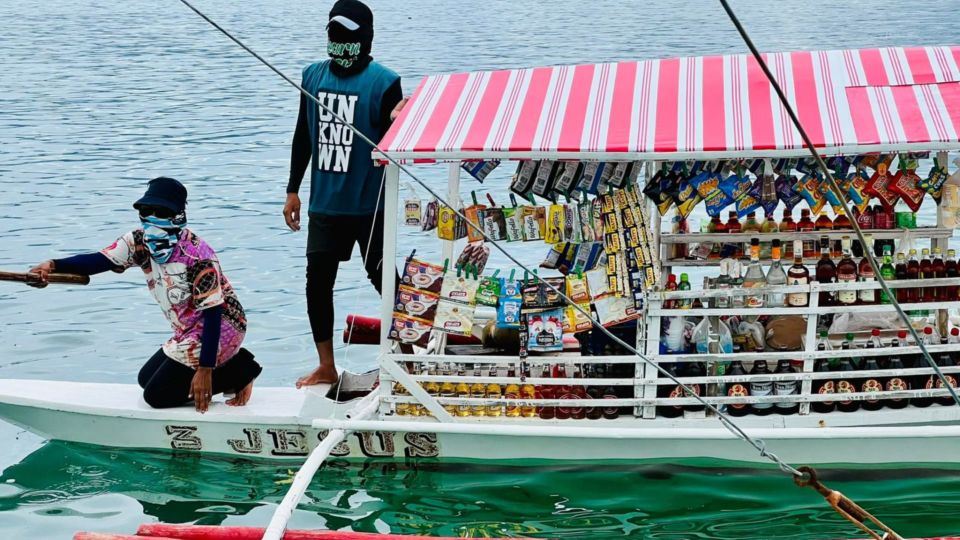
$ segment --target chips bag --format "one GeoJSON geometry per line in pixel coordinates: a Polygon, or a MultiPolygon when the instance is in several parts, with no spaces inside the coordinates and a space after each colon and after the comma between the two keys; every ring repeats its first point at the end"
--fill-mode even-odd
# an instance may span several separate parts
{"type": "Polygon", "coordinates": [[[476,302],[481,305],[496,306],[500,292],[500,280],[497,276],[500,270],[496,270],[492,276],[486,276],[482,277],[478,286],[476,294],[476,302]]]}
{"type": "Polygon", "coordinates": [[[437,199],[434,199],[427,204],[423,213],[422,224],[421,231],[428,231],[436,229],[438,225],[439,203],[437,199]]]}
{"type": "Polygon", "coordinates": [[[893,210],[900,196],[889,188],[893,178],[889,175],[888,164],[884,161],[879,161],[875,172],[869,179],[863,192],[879,199],[884,207],[889,210],[893,210]]]}
{"type": "Polygon", "coordinates": [[[787,210],[790,211],[804,198],[795,190],[794,179],[791,175],[780,174],[775,181],[775,186],[778,199],[783,202],[787,210]]]}
{"type": "Polygon", "coordinates": [[[891,180],[889,186],[890,191],[900,196],[913,212],[917,212],[922,204],[926,191],[918,187],[921,180],[914,170],[910,169],[906,169],[897,172],[891,180]]]}
{"type": "Polygon", "coordinates": [[[948,178],[948,174],[945,168],[941,168],[939,164],[935,162],[930,171],[926,179],[922,179],[917,183],[917,187],[930,194],[939,205],[941,199],[943,185],[948,178]]]}
{"type": "Polygon", "coordinates": [[[705,202],[706,210],[711,217],[719,216],[723,210],[730,204],[734,202],[732,198],[723,191],[720,187],[721,177],[719,173],[714,173],[702,172],[689,180],[690,183],[705,202]]]}
{"type": "Polygon", "coordinates": [[[488,174],[500,164],[500,160],[489,160],[485,161],[475,161],[463,162],[460,167],[467,172],[477,180],[482,183],[488,174]]]}

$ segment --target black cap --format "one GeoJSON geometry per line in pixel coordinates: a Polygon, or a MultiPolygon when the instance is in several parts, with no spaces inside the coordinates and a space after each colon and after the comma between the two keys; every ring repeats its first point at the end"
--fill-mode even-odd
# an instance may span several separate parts
{"type": "Polygon", "coordinates": [[[134,209],[144,205],[158,206],[166,208],[178,213],[183,212],[185,209],[187,198],[187,190],[180,182],[174,179],[166,177],[159,177],[151,180],[144,195],[133,204],[134,209]]]}
{"type": "Polygon", "coordinates": [[[359,0],[338,0],[333,6],[329,14],[329,19],[330,23],[336,23],[348,30],[353,32],[358,30],[365,33],[372,32],[373,26],[373,14],[369,7],[359,0]]]}

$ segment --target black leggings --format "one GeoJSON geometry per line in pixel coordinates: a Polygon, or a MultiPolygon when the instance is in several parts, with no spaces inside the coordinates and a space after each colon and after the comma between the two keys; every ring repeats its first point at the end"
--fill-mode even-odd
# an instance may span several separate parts
{"type": "MultiPolygon", "coordinates": [[[[138,383],[144,390],[143,397],[147,404],[154,408],[167,408],[184,406],[192,401],[188,396],[195,370],[166,356],[161,348],[151,357],[141,369],[138,376],[138,383]]],[[[212,375],[213,394],[237,392],[243,389],[260,374],[262,368],[254,359],[254,355],[242,347],[232,358],[215,368],[212,375]]]]}

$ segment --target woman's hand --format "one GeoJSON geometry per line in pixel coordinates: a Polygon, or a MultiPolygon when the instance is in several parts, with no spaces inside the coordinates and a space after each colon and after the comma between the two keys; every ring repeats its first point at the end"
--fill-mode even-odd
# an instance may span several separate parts
{"type": "Polygon", "coordinates": [[[292,231],[300,231],[300,220],[301,202],[297,193],[288,193],[283,210],[283,215],[287,225],[292,231]]]}
{"type": "Polygon", "coordinates": [[[390,118],[391,122],[395,120],[399,115],[402,110],[409,100],[409,97],[403,97],[397,104],[393,109],[390,114],[390,118]]]}
{"type": "Polygon", "coordinates": [[[55,263],[51,260],[47,260],[35,266],[29,270],[29,274],[35,274],[39,278],[35,281],[28,281],[27,285],[37,288],[44,288],[49,284],[48,279],[49,274],[55,271],[55,263]]]}
{"type": "Polygon", "coordinates": [[[203,413],[207,411],[212,397],[212,373],[213,369],[208,367],[198,367],[191,383],[191,391],[188,397],[193,398],[195,405],[197,411],[203,413]]]}

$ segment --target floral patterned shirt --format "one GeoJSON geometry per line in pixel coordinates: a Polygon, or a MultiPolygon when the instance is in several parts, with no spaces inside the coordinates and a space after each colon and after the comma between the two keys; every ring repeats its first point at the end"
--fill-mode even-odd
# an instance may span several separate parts
{"type": "Polygon", "coordinates": [[[183,229],[173,253],[166,263],[161,264],[151,259],[143,238],[143,229],[138,229],[124,235],[100,252],[113,263],[124,270],[137,266],[142,270],[149,290],[170,323],[174,334],[163,346],[164,353],[170,358],[193,368],[199,365],[203,324],[202,310],[223,305],[217,366],[231,358],[238,352],[246,331],[246,316],[231,285],[222,272],[215,252],[208,244],[188,229],[183,229]]]}

